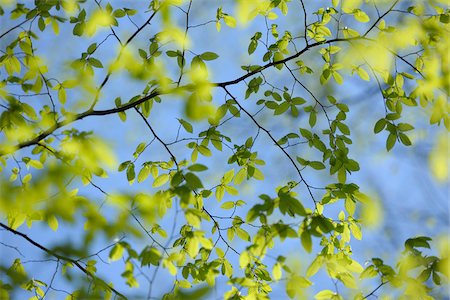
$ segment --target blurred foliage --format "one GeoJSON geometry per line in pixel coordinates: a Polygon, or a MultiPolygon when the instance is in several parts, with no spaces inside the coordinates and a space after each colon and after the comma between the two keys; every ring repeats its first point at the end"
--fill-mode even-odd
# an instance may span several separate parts
{"type": "Polygon", "coordinates": [[[434,145],[428,156],[432,173],[440,182],[448,181],[449,79],[449,32],[450,12],[446,1],[387,1],[335,0],[329,1],[239,0],[219,6],[219,1],[204,2],[202,7],[189,0],[153,0],[134,8],[122,7],[122,1],[49,0],[45,1],[0,1],[0,30],[0,227],[40,251],[58,266],[46,283],[30,273],[19,256],[8,265],[1,261],[0,298],[14,300],[19,290],[26,291],[31,299],[43,299],[58,291],[68,299],[147,298],[161,293],[163,299],[197,299],[208,296],[219,280],[229,283],[221,291],[225,299],[270,299],[273,287],[283,285],[282,296],[306,298],[319,273],[331,279],[335,286],[314,292],[315,299],[366,299],[379,294],[400,299],[437,299],[448,284],[450,266],[448,238],[417,236],[407,239],[392,264],[374,257],[363,265],[354,258],[352,242],[364,239],[362,229],[376,226],[383,219],[383,209],[375,197],[371,197],[352,181],[352,174],[360,170],[359,162],[352,157],[352,103],[345,103],[345,90],[337,86],[366,85],[377,89],[385,113],[373,123],[373,133],[385,136],[386,150],[413,145],[415,126],[426,126],[434,145]],[[191,34],[193,29],[206,30],[209,23],[214,25],[215,35],[253,31],[244,48],[235,40],[222,40],[222,48],[242,47],[251,63],[240,66],[243,71],[228,81],[214,82],[215,76],[240,59],[228,62],[210,49],[198,52],[199,34],[191,34]],[[108,143],[105,132],[115,135],[120,121],[131,124],[140,120],[151,138],[130,147],[125,158],[108,143]],[[269,161],[263,153],[272,146],[290,162],[277,170],[290,178],[284,185],[257,194],[257,200],[245,194],[245,188],[261,182],[272,183],[266,167],[277,169],[277,162],[269,161]],[[182,100],[183,112],[171,112],[178,120],[171,127],[178,132],[172,143],[155,127],[150,113],[157,107],[172,107],[177,99],[182,100]],[[37,223],[46,224],[57,237],[75,234],[72,242],[61,240],[50,249],[21,232],[27,226],[33,230],[37,223]],[[130,188],[125,192],[107,192],[93,182],[107,177],[117,168],[129,185],[146,184],[146,191],[130,188]],[[288,240],[297,240],[304,250],[306,268],[293,267],[281,250],[288,240]],[[277,121],[296,120],[295,132],[270,130],[259,113],[277,121]],[[121,87],[123,94],[111,97],[109,82],[115,77],[125,80],[121,87]],[[326,183],[316,188],[306,174],[318,174],[326,183]],[[165,269],[164,286],[153,287],[159,269],[165,269]],[[106,200],[100,201],[92,193],[80,192],[86,185],[95,188],[106,200]],[[101,119],[117,114],[117,125],[109,129],[101,119]],[[114,243],[93,254],[95,244],[115,239],[114,243]],[[54,287],[56,277],[69,287],[62,292],[54,287]],[[111,264],[98,266],[102,253],[106,253],[111,264]],[[229,131],[226,126],[234,121],[243,132],[229,131]],[[158,153],[146,150],[154,143],[162,147],[158,153]],[[245,129],[247,122],[257,129],[256,135],[245,129]],[[273,78],[287,78],[280,88],[273,78]],[[55,40],[61,49],[45,46],[55,40]],[[304,81],[316,83],[314,89],[308,88],[304,81]],[[287,30],[295,19],[297,30],[287,30]],[[262,148],[257,148],[262,136],[266,139],[262,148]],[[432,238],[437,240],[437,249],[432,250],[432,238]],[[131,84],[140,86],[140,92],[133,91],[131,84]],[[219,157],[220,167],[210,159],[219,157]],[[150,287],[142,292],[145,280],[150,287]],[[310,151],[294,151],[298,146],[310,151]],[[73,58],[67,47],[78,54],[73,58]]]}

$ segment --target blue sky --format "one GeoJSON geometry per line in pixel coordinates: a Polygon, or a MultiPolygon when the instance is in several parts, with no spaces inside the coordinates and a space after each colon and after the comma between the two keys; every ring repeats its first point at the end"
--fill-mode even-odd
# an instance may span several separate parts
{"type": "MultiPolygon", "coordinates": [[[[411,147],[398,146],[389,154],[385,153],[385,134],[373,135],[373,125],[384,113],[381,97],[376,89],[369,89],[358,79],[347,76],[345,85],[338,87],[322,87],[313,79],[305,79],[306,83],[318,97],[323,98],[330,93],[338,94],[341,101],[350,105],[348,124],[352,130],[352,157],[360,163],[361,171],[352,175],[350,179],[382,203],[384,219],[376,228],[363,230],[363,242],[353,241],[354,257],[362,264],[374,254],[381,255],[388,261],[393,261],[392,251],[400,252],[405,239],[412,236],[446,234],[449,226],[448,185],[437,183],[428,171],[428,154],[437,131],[433,128],[429,130],[420,113],[411,110],[408,116],[418,129],[417,142],[411,147]]],[[[263,52],[261,46],[251,58],[247,54],[248,41],[255,31],[265,31],[264,19],[260,18],[248,27],[228,28],[223,24],[221,32],[217,33],[214,23],[194,28],[189,31],[192,42],[192,51],[197,54],[207,51],[219,53],[219,59],[207,63],[211,71],[211,81],[218,82],[233,79],[244,73],[239,66],[259,62],[263,52]]],[[[145,125],[134,111],[129,111],[127,122],[122,123],[117,116],[94,117],[72,124],[80,130],[94,130],[95,134],[105,138],[117,154],[118,162],[130,159],[137,143],[149,141],[152,137],[145,125]]],[[[285,158],[262,131],[253,147],[267,164],[261,168],[266,178],[263,182],[252,180],[240,188],[241,194],[234,198],[227,196],[225,200],[242,199],[248,203],[254,203],[260,194],[266,193],[273,196],[275,188],[295,178],[296,174],[285,158]]],[[[70,35],[72,26],[66,23],[58,37],[44,33],[36,46],[51,65],[49,76],[59,75],[67,60],[76,58],[93,41],[78,38],[72,41],[70,35]]],[[[176,118],[184,117],[184,100],[163,97],[163,102],[154,106],[149,120],[157,133],[167,142],[176,140],[179,125],[176,118]]],[[[111,108],[115,97],[122,96],[124,101],[141,92],[144,84],[124,76],[113,76],[104,89],[103,96],[97,108],[111,108]]],[[[44,226],[36,224],[30,229],[23,226],[19,229],[47,246],[67,240],[77,243],[82,225],[71,228],[62,224],[58,232],[54,233],[44,226]]],[[[307,115],[298,118],[276,117],[266,110],[257,115],[258,120],[278,138],[307,124],[307,115]]],[[[111,170],[109,179],[95,179],[94,182],[108,192],[154,192],[148,180],[140,184],[129,185],[124,174],[111,170]]],[[[233,143],[242,144],[248,136],[256,137],[257,129],[245,115],[238,119],[233,119],[222,128],[224,133],[234,137],[233,143]]],[[[225,148],[222,153],[215,151],[213,158],[199,160],[210,166],[210,172],[203,178],[205,186],[214,186],[225,171],[231,168],[225,161],[231,153],[225,148]]],[[[294,241],[273,250],[272,255],[286,255],[293,261],[300,261],[302,273],[310,260],[298,241],[294,241]]],[[[215,6],[208,1],[196,1],[193,6],[192,24],[200,24],[215,19],[215,6]]],[[[124,265],[120,262],[105,264],[98,262],[99,274],[112,279],[118,290],[127,291],[124,281],[117,277],[124,265]]],[[[19,239],[1,231],[0,241],[10,245],[17,245],[27,260],[39,259],[42,254],[19,239]]],[[[254,113],[259,110],[255,103],[263,94],[244,100],[245,85],[241,84],[229,89],[240,99],[245,108],[254,113]]],[[[31,262],[25,265],[38,277],[49,277],[54,269],[55,262],[31,262]]],[[[154,142],[143,155],[142,161],[169,159],[162,146],[154,142]]],[[[293,85],[286,73],[269,70],[263,74],[280,88],[293,85]]],[[[140,34],[131,47],[148,47],[148,40],[156,31],[158,20],[140,34]]],[[[76,181],[73,185],[80,188],[80,193],[101,204],[106,197],[91,186],[83,186],[76,181]]],[[[166,292],[167,272],[163,269],[155,279],[153,296],[157,297],[166,292]]],[[[326,172],[320,173],[304,170],[305,177],[315,186],[321,186],[330,180],[326,172]]],[[[98,52],[106,61],[116,53],[117,41],[110,37],[98,52]]],[[[280,22],[279,32],[289,29],[299,34],[299,16],[294,14],[284,22],[280,22]]],[[[126,39],[135,28],[124,19],[117,30],[119,37],[126,39]]],[[[313,288],[314,292],[326,287],[333,289],[332,281],[319,274],[313,288]]],[[[180,144],[171,148],[181,159],[190,157],[184,145],[180,144]]],[[[2,256],[11,261],[18,253],[9,247],[0,247],[2,256]]],[[[305,207],[313,204],[303,187],[296,188],[305,207]]],[[[162,220],[161,226],[171,226],[176,218],[183,219],[182,214],[175,215],[171,213],[162,220]]],[[[289,148],[291,155],[312,155],[307,147],[289,148]]],[[[219,280],[214,296],[219,299],[226,288],[223,280],[219,280]]],[[[114,242],[100,237],[93,253],[114,242]]],[[[214,102],[219,105],[224,99],[223,92],[218,89],[214,96],[214,102]]],[[[209,199],[207,204],[212,211],[218,211],[219,204],[214,203],[215,199],[209,199]]],[[[105,29],[92,39],[99,42],[110,32],[105,29]]],[[[283,283],[274,286],[274,296],[283,294],[283,283]]],[[[132,19],[140,25],[147,16],[140,13],[132,19]]],[[[115,6],[133,6],[127,1],[112,1],[115,6]]],[[[298,94],[309,101],[313,101],[305,91],[298,90],[298,94]]],[[[55,281],[55,285],[70,290],[70,284],[55,281]]],[[[304,60],[313,63],[311,59],[318,52],[310,52],[304,60]]],[[[224,1],[224,11],[232,13],[229,3],[224,1]]],[[[145,292],[147,287],[144,282],[136,292],[145,292]]],[[[206,129],[208,124],[198,123],[197,128],[206,129]]],[[[106,212],[114,211],[106,204],[102,209],[106,212]]],[[[106,262],[108,250],[100,254],[106,262]]],[[[238,256],[231,254],[230,259],[236,263],[238,256]]],[[[323,114],[318,114],[319,124],[323,121],[323,114]]],[[[236,248],[242,250],[242,244],[236,243],[236,248]]],[[[100,72],[98,76],[98,83],[104,75],[100,72]]],[[[275,215],[274,220],[281,219],[282,215],[275,215]]],[[[74,100],[80,95],[69,94],[74,100]]],[[[140,241],[140,247],[145,246],[145,242],[140,241]]],[[[292,2],[292,9],[299,9],[292,2]]],[[[183,133],[179,137],[189,137],[183,133]]],[[[145,270],[151,275],[153,270],[145,270]]],[[[170,44],[165,50],[172,49],[170,44]]]]}

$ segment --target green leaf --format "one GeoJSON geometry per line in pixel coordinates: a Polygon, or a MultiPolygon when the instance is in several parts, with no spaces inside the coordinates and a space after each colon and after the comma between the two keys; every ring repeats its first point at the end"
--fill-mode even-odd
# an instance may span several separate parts
{"type": "Polygon", "coordinates": [[[278,263],[275,263],[272,269],[272,274],[273,278],[275,281],[279,281],[281,279],[282,275],[282,269],[281,264],[277,262],[278,263]]]}
{"type": "Polygon", "coordinates": [[[400,131],[409,131],[414,129],[414,128],[411,124],[405,123],[400,123],[397,125],[397,129],[400,131]]]}
{"type": "Polygon", "coordinates": [[[124,248],[121,243],[116,243],[110,251],[109,255],[109,259],[112,261],[116,261],[122,258],[124,250],[124,248]]]}
{"type": "Polygon", "coordinates": [[[53,231],[57,231],[59,225],[58,220],[54,215],[50,215],[47,220],[47,222],[49,226],[53,231]]]}
{"type": "Polygon", "coordinates": [[[193,173],[189,172],[184,175],[186,182],[188,186],[191,190],[195,190],[201,188],[203,188],[203,185],[200,179],[193,173]]]}
{"type": "Polygon", "coordinates": [[[362,234],[360,228],[354,223],[350,223],[350,229],[352,233],[352,234],[357,240],[361,240],[362,238],[362,234]]]}
{"type": "Polygon", "coordinates": [[[344,82],[343,78],[337,71],[333,71],[332,74],[333,77],[336,82],[336,83],[341,84],[345,83],[344,82]]]}
{"type": "Polygon", "coordinates": [[[286,102],[284,102],[277,106],[277,107],[274,111],[274,115],[279,115],[283,113],[288,110],[289,106],[290,108],[290,103],[286,102]]]}
{"type": "Polygon", "coordinates": [[[151,168],[149,167],[151,166],[145,165],[140,171],[138,175],[138,179],[137,177],[138,182],[142,182],[149,176],[151,168]]]}
{"type": "Polygon", "coordinates": [[[190,166],[189,165],[188,170],[195,172],[200,172],[208,170],[208,167],[202,164],[194,164],[190,166]]]}
{"type": "Polygon", "coordinates": [[[178,120],[185,130],[190,133],[193,133],[193,129],[192,125],[188,122],[182,119],[178,119],[178,120]]]}
{"type": "Polygon", "coordinates": [[[239,227],[235,227],[235,231],[236,235],[244,241],[250,241],[250,236],[246,231],[239,227]]]}
{"type": "Polygon", "coordinates": [[[225,15],[224,14],[223,19],[226,25],[232,28],[236,27],[236,22],[235,18],[229,15],[225,15]]]}
{"type": "Polygon", "coordinates": [[[197,212],[196,211],[192,209],[188,209],[185,213],[185,216],[187,223],[195,227],[196,228],[200,228],[201,224],[201,219],[197,212]]]}
{"type": "Polygon", "coordinates": [[[374,127],[374,133],[378,133],[382,131],[385,127],[387,123],[385,119],[383,118],[381,119],[379,119],[376,123],[374,127]]]}
{"type": "Polygon", "coordinates": [[[216,189],[215,194],[217,201],[219,201],[219,202],[223,199],[225,191],[225,187],[223,185],[219,185],[216,189]]]}
{"type": "Polygon", "coordinates": [[[126,173],[127,179],[130,184],[134,181],[135,177],[135,167],[133,163],[132,163],[128,165],[126,173]]]}
{"type": "Polygon", "coordinates": [[[226,201],[228,202],[224,202],[221,206],[222,209],[231,209],[235,207],[235,203],[231,201],[226,201]]]}
{"type": "Polygon", "coordinates": [[[324,260],[322,256],[317,256],[310,265],[307,269],[306,274],[306,276],[310,277],[317,273],[323,264],[324,260]]]}
{"type": "Polygon", "coordinates": [[[44,30],[46,26],[44,19],[41,16],[38,20],[38,29],[39,27],[40,31],[44,31],[44,30]]]}
{"type": "Polygon", "coordinates": [[[401,142],[406,146],[410,146],[412,144],[409,138],[406,134],[402,133],[399,133],[399,137],[401,142]]]}
{"type": "Polygon", "coordinates": [[[440,275],[436,272],[434,272],[433,271],[432,276],[433,283],[437,285],[438,286],[442,285],[441,284],[441,279],[440,275]]]}
{"type": "MultiPolygon", "coordinates": [[[[254,171],[252,177],[257,180],[264,180],[264,176],[262,172],[257,168],[254,168],[254,171]]],[[[249,168],[248,169],[249,171],[249,168]]]]}
{"type": "Polygon", "coordinates": [[[208,156],[206,157],[212,156],[212,153],[210,149],[205,146],[201,145],[199,145],[197,149],[199,153],[200,153],[204,156],[208,156]]]}
{"type": "Polygon", "coordinates": [[[311,253],[312,249],[312,241],[310,232],[305,230],[301,234],[301,242],[305,250],[309,253],[311,253]]]}
{"type": "Polygon", "coordinates": [[[320,230],[325,233],[328,233],[334,230],[335,228],[332,221],[329,219],[323,216],[320,216],[316,218],[316,219],[318,223],[320,230]]]}
{"type": "Polygon", "coordinates": [[[208,61],[217,59],[219,57],[216,53],[212,52],[205,52],[201,54],[200,57],[204,60],[208,61]]]}
{"type": "Polygon", "coordinates": [[[127,119],[127,113],[123,111],[119,111],[117,114],[122,122],[125,122],[127,119]]]}
{"type": "MultiPolygon", "coordinates": [[[[273,62],[275,62],[275,63],[280,61],[284,59],[284,57],[282,53],[280,52],[275,52],[273,58],[273,62]]],[[[280,70],[283,68],[283,64],[281,63],[279,64],[275,64],[275,67],[280,70]]]]}
{"type": "Polygon", "coordinates": [[[234,169],[230,169],[232,170],[227,171],[222,178],[221,182],[224,184],[226,184],[230,183],[233,179],[234,175],[234,169]]]}
{"type": "Polygon", "coordinates": [[[420,247],[422,248],[426,248],[430,249],[430,246],[429,241],[431,241],[431,239],[430,237],[422,236],[418,236],[420,237],[411,238],[406,240],[405,244],[405,248],[408,249],[420,247]]]}
{"type": "Polygon", "coordinates": [[[96,68],[103,68],[103,66],[101,62],[98,59],[91,57],[88,60],[89,64],[96,68]]]}
{"type": "Polygon", "coordinates": [[[159,250],[153,247],[146,247],[142,252],[140,255],[141,262],[141,266],[144,266],[152,264],[152,265],[157,266],[159,265],[159,262],[161,258],[161,254],[159,250]]]}
{"type": "Polygon", "coordinates": [[[257,41],[256,41],[252,39],[248,47],[248,54],[252,55],[251,54],[256,50],[258,44],[257,41]]]}
{"type": "Polygon", "coordinates": [[[311,111],[309,118],[309,124],[311,128],[315,126],[317,119],[317,115],[315,111],[313,111],[315,110],[311,111]]]}
{"type": "Polygon", "coordinates": [[[199,251],[199,242],[197,238],[193,237],[188,239],[185,245],[185,249],[190,257],[194,259],[197,255],[199,251]]]}
{"type": "Polygon", "coordinates": [[[66,91],[62,86],[59,90],[58,88],[58,99],[61,104],[65,104],[67,99],[66,91]]]}
{"type": "Polygon", "coordinates": [[[41,169],[43,168],[43,164],[40,161],[36,160],[30,160],[28,163],[28,165],[36,169],[41,169]]]}
{"type": "Polygon", "coordinates": [[[369,265],[360,275],[361,280],[362,279],[365,278],[372,278],[377,276],[378,274],[378,273],[373,265],[369,265]]]}
{"type": "Polygon", "coordinates": [[[126,169],[131,162],[131,161],[128,160],[128,161],[123,162],[119,165],[118,170],[120,172],[126,169]]]}
{"type": "Polygon", "coordinates": [[[353,13],[355,19],[360,22],[365,23],[369,22],[370,20],[369,16],[363,11],[359,9],[355,9],[353,13]]]}
{"type": "Polygon", "coordinates": [[[386,141],[386,147],[387,151],[390,151],[393,147],[395,144],[397,140],[397,138],[394,134],[390,133],[386,141]]]}
{"type": "Polygon", "coordinates": [[[167,174],[163,174],[159,176],[154,180],[153,186],[154,188],[159,187],[163,185],[169,180],[170,176],[167,174]]]}
{"type": "Polygon", "coordinates": [[[357,73],[361,79],[366,80],[364,81],[369,81],[370,79],[369,75],[364,69],[360,68],[358,68],[357,71],[357,73]]]}
{"type": "Polygon", "coordinates": [[[450,14],[446,13],[444,14],[440,14],[439,17],[439,21],[442,23],[446,24],[450,23],[450,14]]]}
{"type": "Polygon", "coordinates": [[[317,170],[320,170],[325,169],[325,165],[321,162],[317,161],[311,161],[310,163],[309,161],[309,167],[310,165],[313,169],[317,170]]]}
{"type": "Polygon", "coordinates": [[[335,292],[334,292],[330,290],[323,290],[319,292],[314,296],[315,299],[320,300],[327,300],[334,299],[335,294],[336,296],[335,292]]]}
{"type": "Polygon", "coordinates": [[[246,168],[241,168],[236,175],[234,179],[234,183],[235,185],[239,185],[246,179],[247,175],[247,173],[246,168]]]}
{"type": "Polygon", "coordinates": [[[339,129],[342,133],[346,135],[350,135],[350,131],[347,125],[343,123],[339,122],[336,122],[336,124],[339,129]]]}
{"type": "Polygon", "coordinates": [[[250,263],[251,261],[249,253],[247,251],[243,251],[240,256],[239,260],[239,264],[241,269],[245,269],[250,263]]]}

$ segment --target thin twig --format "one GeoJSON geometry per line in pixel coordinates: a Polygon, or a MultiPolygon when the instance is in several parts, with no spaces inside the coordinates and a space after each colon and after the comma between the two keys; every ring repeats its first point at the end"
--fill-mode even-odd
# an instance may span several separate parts
{"type": "Polygon", "coordinates": [[[70,263],[74,265],[89,277],[97,280],[101,282],[105,287],[118,296],[124,299],[128,299],[124,295],[109,285],[103,280],[91,272],[81,265],[79,261],[59,254],[47,248],[41,244],[35,241],[23,233],[16,230],[0,222],[0,227],[1,227],[10,232],[21,237],[26,240],[34,246],[40,249],[50,255],[58,259],[58,260],[62,260],[70,263]]]}

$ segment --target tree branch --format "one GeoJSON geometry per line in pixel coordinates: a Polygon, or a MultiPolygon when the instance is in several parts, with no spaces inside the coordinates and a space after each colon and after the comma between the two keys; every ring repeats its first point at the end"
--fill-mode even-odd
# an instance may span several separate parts
{"type": "Polygon", "coordinates": [[[262,66],[258,69],[254,71],[249,72],[242,76],[233,80],[217,83],[212,83],[213,86],[224,87],[236,84],[266,69],[275,65],[282,64],[297,58],[312,48],[322,45],[330,43],[343,41],[347,42],[352,40],[365,39],[358,36],[359,37],[345,38],[337,38],[328,40],[321,42],[317,42],[310,44],[306,45],[303,49],[298,52],[279,61],[273,61],[262,66]]]}
{"type": "Polygon", "coordinates": [[[20,27],[27,22],[31,20],[29,19],[27,19],[22,22],[14,26],[8,30],[1,34],[0,35],[0,39],[2,38],[9,33],[14,30],[20,27]]]}
{"type": "Polygon", "coordinates": [[[80,262],[74,259],[58,254],[39,243],[35,241],[23,233],[16,230],[0,222],[0,227],[1,227],[10,232],[21,237],[26,240],[34,246],[59,260],[62,260],[70,263],[74,265],[89,277],[95,279],[99,281],[114,294],[124,299],[127,299],[127,297],[109,285],[103,280],[94,274],[89,271],[84,267],[80,263],[80,262]]]}
{"type": "Polygon", "coordinates": [[[388,281],[382,281],[374,290],[362,298],[365,299],[366,299],[371,296],[375,294],[374,293],[384,285],[388,283],[388,281]]]}
{"type": "MultiPolygon", "coordinates": [[[[0,157],[26,147],[37,144],[58,129],[81,119],[92,116],[99,116],[112,114],[125,111],[158,96],[164,94],[156,89],[150,94],[136,101],[127,103],[119,107],[105,110],[93,110],[92,107],[83,113],[77,114],[74,118],[66,119],[57,123],[34,138],[20,143],[8,150],[0,150],[0,157]]],[[[312,48],[325,44],[337,42],[350,42],[356,40],[365,40],[375,42],[374,40],[369,38],[358,36],[359,37],[347,38],[338,38],[332,39],[322,42],[311,43],[298,52],[277,62],[270,62],[256,70],[248,73],[233,80],[210,84],[213,86],[225,88],[227,86],[237,84],[254,75],[259,73],[264,70],[276,65],[285,63],[299,57],[312,48]]],[[[423,77],[422,73],[405,59],[390,49],[386,49],[403,61],[417,72],[423,77]]]]}
{"type": "Polygon", "coordinates": [[[388,13],[390,13],[399,1],[400,0],[396,0],[388,10],[382,15],[378,17],[378,18],[372,25],[363,35],[363,37],[366,37],[370,32],[378,23],[381,19],[385,17],[388,13]]]}
{"type": "Polygon", "coordinates": [[[138,100],[133,102],[129,102],[119,107],[110,109],[102,110],[92,110],[90,109],[82,113],[77,114],[73,118],[69,118],[58,122],[32,139],[27,141],[22,142],[13,147],[13,149],[4,150],[0,150],[0,156],[5,156],[3,155],[9,154],[19,149],[25,148],[29,146],[37,144],[58,129],[74,122],[91,116],[100,116],[112,114],[125,111],[149,100],[162,94],[162,93],[156,90],[148,95],[138,100]]]}
{"type": "MultiPolygon", "coordinates": [[[[136,36],[149,24],[154,17],[158,11],[159,10],[155,10],[143,25],[142,25],[128,38],[124,45],[123,46],[120,40],[117,36],[112,27],[111,28],[113,35],[117,38],[119,42],[122,47],[118,56],[115,61],[119,60],[122,55],[123,51],[136,36]]],[[[100,92],[106,84],[108,81],[111,75],[111,71],[108,71],[107,75],[106,75],[98,89],[93,103],[92,104],[89,110],[93,110],[93,109],[99,100],[100,92]]]]}

